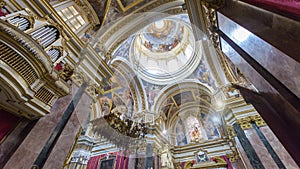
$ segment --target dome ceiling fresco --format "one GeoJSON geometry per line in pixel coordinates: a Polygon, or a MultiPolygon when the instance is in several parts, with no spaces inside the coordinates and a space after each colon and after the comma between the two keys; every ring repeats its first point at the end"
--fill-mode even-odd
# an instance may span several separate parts
{"type": "Polygon", "coordinates": [[[184,26],[175,22],[171,20],[165,19],[166,20],[162,20],[155,22],[144,28],[143,32],[140,36],[140,39],[143,46],[152,52],[166,52],[170,51],[180,44],[184,34],[184,26]]]}
{"type": "Polygon", "coordinates": [[[178,76],[174,74],[186,75],[186,69],[190,62],[194,61],[195,49],[197,48],[195,45],[195,40],[190,26],[179,20],[168,19],[164,19],[152,23],[139,32],[137,34],[133,40],[133,44],[130,50],[130,61],[134,66],[138,67],[139,72],[144,80],[154,83],[158,82],[162,83],[169,82],[168,80],[170,73],[172,77],[171,79],[172,81],[174,76],[178,76]],[[154,78],[156,80],[150,80],[154,78]]]}
{"type": "Polygon", "coordinates": [[[202,52],[195,53],[196,44],[191,30],[189,18],[187,14],[182,14],[173,16],[151,23],[122,42],[115,50],[112,54],[113,60],[126,60],[126,63],[130,65],[142,82],[146,98],[147,105],[149,110],[152,110],[156,99],[162,89],[167,86],[181,81],[185,79],[192,79],[206,86],[212,90],[216,90],[217,86],[215,79],[207,63],[206,58],[202,56],[202,52]],[[195,63],[195,58],[200,59],[196,61],[196,65],[192,70],[190,64],[191,62],[195,63]],[[177,70],[168,69],[167,65],[167,61],[172,62],[169,64],[177,70]],[[189,36],[191,37],[189,39],[185,38],[189,36]],[[189,45],[184,45],[185,43],[189,45]]]}

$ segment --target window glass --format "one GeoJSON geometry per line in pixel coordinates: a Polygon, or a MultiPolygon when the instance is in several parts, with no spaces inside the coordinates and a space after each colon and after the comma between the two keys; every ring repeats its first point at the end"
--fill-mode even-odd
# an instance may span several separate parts
{"type": "Polygon", "coordinates": [[[79,29],[79,28],[85,24],[85,21],[80,14],[76,9],[74,6],[70,6],[70,7],[63,9],[60,11],[58,11],[58,13],[62,18],[70,27],[74,32],[79,29]]]}

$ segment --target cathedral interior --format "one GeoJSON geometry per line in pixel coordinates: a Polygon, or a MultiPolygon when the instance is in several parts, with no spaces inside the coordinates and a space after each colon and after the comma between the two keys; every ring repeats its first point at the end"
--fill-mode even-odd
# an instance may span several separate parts
{"type": "Polygon", "coordinates": [[[0,0],[0,168],[9,169],[179,169],[206,169],[210,168],[231,169],[298,169],[300,165],[300,38],[300,0],[46,0],[0,0]]]}

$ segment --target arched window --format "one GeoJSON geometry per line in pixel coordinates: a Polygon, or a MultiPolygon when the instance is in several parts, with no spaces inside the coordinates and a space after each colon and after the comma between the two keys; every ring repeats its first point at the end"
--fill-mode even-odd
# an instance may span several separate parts
{"type": "Polygon", "coordinates": [[[58,58],[62,56],[62,54],[63,54],[61,49],[58,47],[52,47],[51,49],[47,51],[47,53],[51,60],[53,62],[57,61],[58,58]]]}
{"type": "Polygon", "coordinates": [[[22,16],[14,16],[16,17],[9,18],[8,21],[10,24],[14,25],[19,29],[23,31],[24,31],[28,30],[31,26],[31,22],[29,21],[30,20],[22,16]]]}
{"type": "Polygon", "coordinates": [[[58,12],[58,13],[62,18],[69,26],[74,32],[76,31],[86,23],[85,21],[80,14],[73,5],[68,7],[63,9],[58,12]]]}
{"type": "Polygon", "coordinates": [[[37,40],[38,43],[44,48],[46,48],[56,41],[58,39],[60,34],[57,28],[53,26],[47,25],[46,25],[30,33],[33,39],[37,40]]]}

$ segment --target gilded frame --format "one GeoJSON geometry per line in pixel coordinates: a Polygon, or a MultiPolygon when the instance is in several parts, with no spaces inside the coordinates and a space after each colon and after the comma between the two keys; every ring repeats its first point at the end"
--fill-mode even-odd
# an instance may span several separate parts
{"type": "Polygon", "coordinates": [[[133,7],[144,1],[145,0],[135,0],[135,1],[131,3],[126,6],[124,6],[124,4],[120,1],[122,0],[117,0],[117,2],[123,13],[127,11],[133,7]]]}
{"type": "Polygon", "coordinates": [[[99,159],[98,163],[98,167],[96,168],[101,169],[101,165],[106,162],[109,161],[113,160],[113,166],[111,167],[115,168],[116,164],[116,157],[113,155],[107,159],[104,158],[100,159],[99,159]]]}

